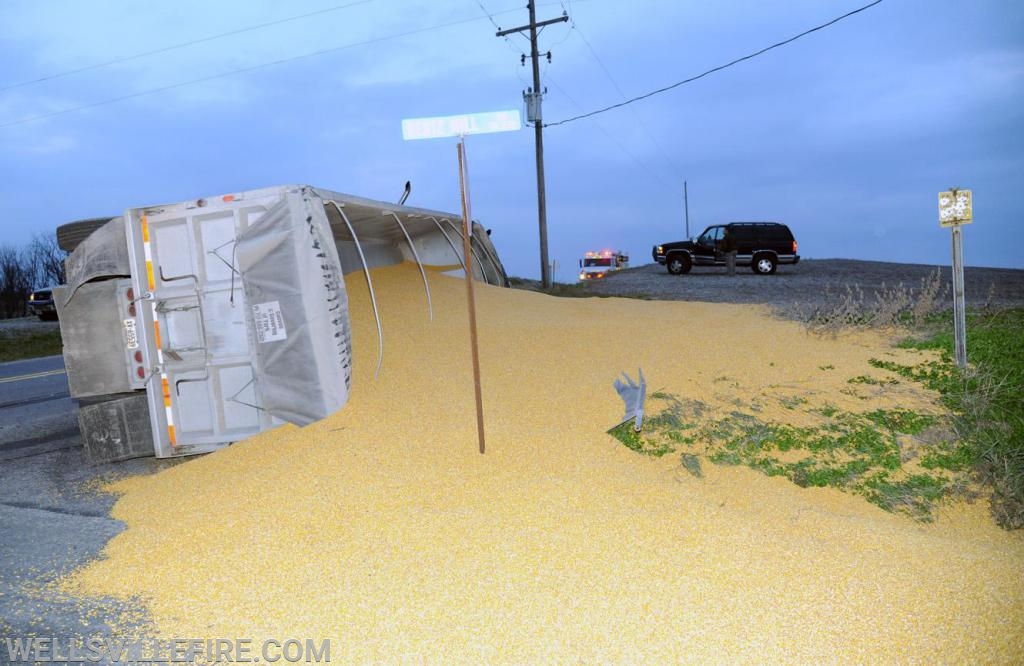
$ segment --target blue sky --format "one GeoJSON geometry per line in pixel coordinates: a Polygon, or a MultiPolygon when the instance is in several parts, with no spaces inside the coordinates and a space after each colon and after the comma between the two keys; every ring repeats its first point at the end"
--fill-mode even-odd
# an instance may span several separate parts
{"type": "MultiPolygon", "coordinates": [[[[406,180],[413,181],[411,205],[457,211],[458,195],[455,140],[402,141],[402,118],[520,108],[531,71],[519,62],[529,43],[521,37],[497,38],[490,18],[504,29],[528,22],[523,0],[321,0],[146,3],[104,0],[4,0],[0,27],[0,197],[4,210],[0,243],[20,245],[68,220],[119,213],[127,208],[286,183],[306,183],[365,197],[396,201],[406,180]],[[316,12],[311,16],[214,39],[209,37],[316,12]],[[124,58],[189,42],[198,43],[139,58],[124,58]],[[53,76],[115,59],[118,64],[53,76]]],[[[952,185],[974,190],[975,223],[964,231],[967,265],[1024,268],[1024,7],[1015,0],[886,0],[879,5],[760,57],[618,110],[545,129],[549,239],[556,280],[574,280],[576,261],[588,249],[619,248],[646,264],[652,245],[684,236],[682,181],[689,181],[690,233],[729,220],[779,220],[791,225],[805,258],[841,257],[948,265],[949,231],[938,227],[936,194],[952,185]]],[[[863,5],[869,0],[667,2],[652,0],[538,0],[539,19],[569,13],[573,22],[546,27],[539,44],[553,59],[542,66],[545,121],[551,123],[661,88],[789,37],[863,5]]],[[[474,215],[488,227],[511,275],[539,277],[533,130],[467,138],[474,215]]]]}

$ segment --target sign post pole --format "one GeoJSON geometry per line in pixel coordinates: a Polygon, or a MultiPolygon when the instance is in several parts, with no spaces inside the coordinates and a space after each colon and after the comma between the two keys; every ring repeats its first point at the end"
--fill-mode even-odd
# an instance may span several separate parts
{"type": "Polygon", "coordinates": [[[468,167],[465,148],[464,138],[460,137],[458,145],[458,157],[461,201],[463,217],[463,255],[465,259],[467,296],[471,345],[479,450],[481,454],[485,454],[485,441],[480,366],[479,360],[476,309],[473,282],[471,242],[472,227],[468,175],[468,167]]]}
{"type": "Polygon", "coordinates": [[[479,450],[480,454],[485,454],[485,436],[474,288],[471,244],[473,223],[472,219],[469,188],[469,179],[464,137],[469,134],[477,134],[513,131],[521,129],[521,118],[517,110],[440,117],[404,119],[402,123],[403,138],[407,140],[449,137],[458,137],[457,149],[462,216],[463,258],[467,291],[467,300],[470,328],[471,354],[473,370],[479,450]]]}
{"type": "Polygon", "coordinates": [[[967,364],[966,343],[965,290],[964,282],[962,232],[961,225],[954,225],[952,229],[952,261],[954,308],[955,359],[958,367],[965,368],[967,364]]]}
{"type": "Polygon", "coordinates": [[[962,226],[973,222],[972,201],[972,194],[970,190],[952,189],[939,193],[939,216],[940,226],[951,228],[952,238],[952,270],[954,317],[954,353],[957,366],[962,369],[967,367],[966,336],[966,314],[963,255],[962,226]]]}

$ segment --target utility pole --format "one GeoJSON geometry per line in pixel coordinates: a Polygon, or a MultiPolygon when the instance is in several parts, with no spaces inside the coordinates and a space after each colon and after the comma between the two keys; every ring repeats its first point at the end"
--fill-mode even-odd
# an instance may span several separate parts
{"type": "MultiPolygon", "coordinates": [[[[568,15],[564,11],[561,17],[540,22],[536,22],[535,1],[531,0],[528,4],[530,24],[507,30],[499,30],[495,35],[500,37],[529,30],[533,78],[533,87],[523,94],[527,104],[528,121],[534,122],[538,202],[538,214],[540,241],[540,255],[542,286],[549,289],[552,285],[551,269],[548,257],[545,181],[543,159],[543,129],[541,105],[542,95],[540,84],[539,54],[537,43],[537,29],[552,24],[569,21],[568,15]]],[[[550,63],[551,54],[549,50],[546,55],[550,63]]]]}

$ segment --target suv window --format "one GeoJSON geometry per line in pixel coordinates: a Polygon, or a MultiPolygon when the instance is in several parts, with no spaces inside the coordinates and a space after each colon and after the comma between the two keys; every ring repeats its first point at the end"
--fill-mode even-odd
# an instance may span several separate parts
{"type": "Polygon", "coordinates": [[[723,228],[719,226],[720,227],[712,227],[707,229],[699,238],[697,242],[702,245],[709,246],[714,246],[722,237],[723,228]]]}

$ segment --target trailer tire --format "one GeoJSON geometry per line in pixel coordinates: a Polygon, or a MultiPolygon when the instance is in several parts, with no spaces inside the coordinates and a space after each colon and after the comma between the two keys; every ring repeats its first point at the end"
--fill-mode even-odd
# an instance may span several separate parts
{"type": "Polygon", "coordinates": [[[58,245],[61,249],[68,253],[73,252],[76,247],[95,231],[111,220],[112,216],[79,220],[58,226],[56,233],[58,245]]]}

